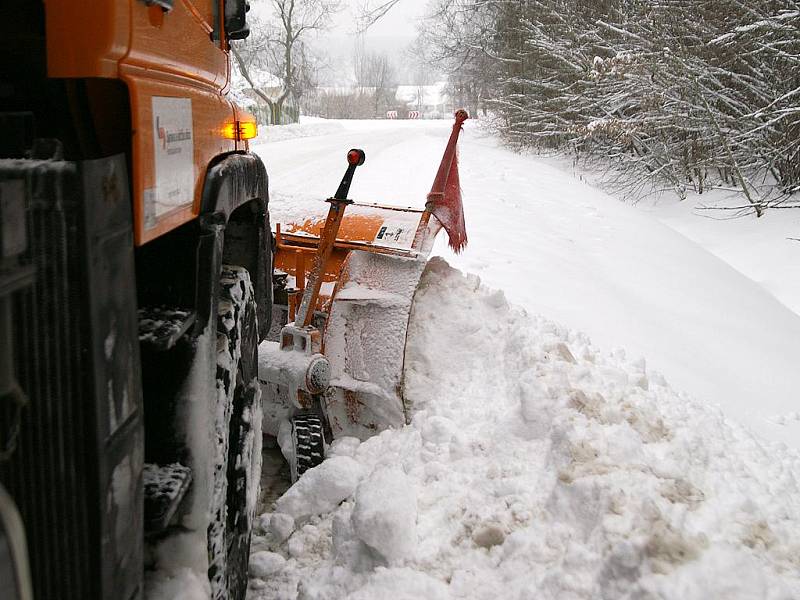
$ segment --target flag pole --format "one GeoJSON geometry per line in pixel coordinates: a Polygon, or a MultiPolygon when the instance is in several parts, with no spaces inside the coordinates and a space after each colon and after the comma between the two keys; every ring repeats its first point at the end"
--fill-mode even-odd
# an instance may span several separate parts
{"type": "MultiPolygon", "coordinates": [[[[455,121],[452,130],[436,175],[430,191],[427,196],[425,209],[420,219],[412,248],[420,248],[425,239],[431,214],[435,214],[437,209],[445,205],[447,201],[448,182],[453,175],[457,179],[457,164],[456,151],[458,138],[464,122],[469,118],[467,111],[459,108],[455,113],[455,121]]],[[[466,242],[466,233],[454,231],[454,224],[443,222],[443,219],[439,219],[447,231],[451,241],[451,246],[457,253],[466,242]],[[456,241],[454,237],[464,237],[456,241]]],[[[460,197],[451,200],[460,207],[460,197]]]]}

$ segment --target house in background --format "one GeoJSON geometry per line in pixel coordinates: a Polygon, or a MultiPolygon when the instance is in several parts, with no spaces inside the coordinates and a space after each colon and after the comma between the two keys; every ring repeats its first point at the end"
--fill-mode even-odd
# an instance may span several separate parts
{"type": "Polygon", "coordinates": [[[232,89],[231,93],[237,103],[243,108],[254,115],[260,125],[286,124],[298,122],[300,109],[295,97],[291,94],[284,100],[280,115],[276,118],[268,103],[263,99],[262,94],[271,99],[277,99],[282,91],[281,80],[272,75],[263,73],[262,77],[266,82],[256,90],[249,87],[245,87],[238,89],[232,89]]]}
{"type": "Polygon", "coordinates": [[[398,118],[405,118],[407,112],[416,110],[419,114],[419,118],[434,119],[447,117],[453,113],[454,109],[453,104],[447,89],[447,81],[442,81],[427,85],[398,85],[395,95],[395,99],[398,106],[398,118]]]}
{"type": "Polygon", "coordinates": [[[342,86],[321,86],[315,89],[313,93],[308,94],[304,106],[304,114],[311,114],[327,118],[350,119],[369,119],[381,116],[387,109],[387,102],[393,97],[393,88],[379,88],[368,86],[346,85],[342,86]]]}
{"type": "MultiPolygon", "coordinates": [[[[386,118],[388,114],[400,119],[415,118],[426,119],[449,118],[455,109],[447,82],[442,81],[429,85],[403,85],[381,88],[353,85],[316,87],[303,95],[302,112],[306,115],[337,119],[363,119],[386,118]]],[[[277,98],[282,90],[278,78],[259,88],[258,92],[250,87],[234,91],[235,99],[244,108],[255,115],[261,125],[296,123],[301,112],[299,105],[292,96],[286,99],[279,122],[274,122],[268,103],[261,97],[260,93],[272,98],[277,98]]]]}
{"type": "Polygon", "coordinates": [[[302,113],[327,118],[346,119],[419,118],[432,119],[449,117],[454,110],[447,82],[442,81],[429,85],[403,85],[381,88],[354,85],[334,86],[320,86],[304,97],[302,113]]]}

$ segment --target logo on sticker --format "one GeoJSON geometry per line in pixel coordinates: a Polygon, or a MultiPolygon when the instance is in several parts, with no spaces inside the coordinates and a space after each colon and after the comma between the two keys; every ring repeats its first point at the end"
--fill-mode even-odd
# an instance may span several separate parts
{"type": "Polygon", "coordinates": [[[161,126],[161,119],[157,115],[156,120],[156,126],[158,133],[158,137],[162,144],[162,149],[166,151],[169,154],[181,153],[181,146],[172,146],[175,144],[186,141],[191,139],[192,134],[190,130],[184,129],[173,132],[168,132],[165,127],[161,126]]]}
{"type": "Polygon", "coordinates": [[[390,228],[386,226],[382,226],[376,236],[376,240],[392,241],[399,242],[404,231],[404,228],[400,227],[390,228]]]}

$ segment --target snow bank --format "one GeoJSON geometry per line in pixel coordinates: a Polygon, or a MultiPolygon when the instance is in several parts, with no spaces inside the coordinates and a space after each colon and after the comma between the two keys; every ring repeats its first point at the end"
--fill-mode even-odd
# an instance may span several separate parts
{"type": "Polygon", "coordinates": [[[273,552],[265,551],[259,551],[251,554],[249,562],[249,573],[253,576],[261,578],[268,577],[282,569],[286,563],[286,559],[281,555],[273,552]]]}
{"type": "Polygon", "coordinates": [[[375,469],[357,488],[354,507],[350,519],[355,534],[389,564],[398,564],[412,556],[417,542],[416,535],[417,501],[414,485],[400,468],[396,467],[375,469]]]}
{"type": "Polygon", "coordinates": [[[287,562],[268,578],[252,580],[248,598],[372,598],[500,598],[575,599],[579,598],[784,599],[800,597],[800,458],[794,451],[766,446],[713,409],[674,392],[641,361],[629,362],[622,351],[602,354],[584,336],[510,306],[501,293],[483,288],[477,278],[466,277],[434,258],[423,277],[409,331],[405,393],[415,412],[411,426],[381,433],[361,444],[348,440],[332,448],[338,457],[349,456],[361,467],[360,483],[344,502],[303,518],[294,532],[283,544],[268,535],[254,537],[254,550],[279,553],[287,562]],[[382,502],[390,513],[367,534],[382,502]]]}
{"type": "Polygon", "coordinates": [[[292,516],[296,519],[333,510],[345,499],[352,495],[360,478],[363,474],[363,467],[353,459],[345,456],[334,456],[317,467],[309,471],[276,502],[276,508],[278,512],[292,516]]]}
{"type": "Polygon", "coordinates": [[[303,117],[299,123],[288,124],[284,125],[262,126],[259,129],[259,136],[251,143],[258,145],[280,141],[299,138],[328,135],[342,131],[345,127],[338,121],[307,117],[303,117]]]}

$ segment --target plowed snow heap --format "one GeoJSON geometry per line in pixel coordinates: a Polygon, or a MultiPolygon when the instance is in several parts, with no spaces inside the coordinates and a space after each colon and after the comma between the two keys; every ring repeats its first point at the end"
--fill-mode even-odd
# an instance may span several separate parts
{"type": "Polygon", "coordinates": [[[629,360],[621,350],[602,354],[582,335],[508,305],[502,293],[483,288],[475,277],[465,277],[439,259],[432,259],[423,275],[411,317],[406,358],[405,396],[412,418],[409,426],[385,431],[364,441],[346,436],[333,441],[327,461],[307,473],[275,505],[276,512],[262,515],[252,542],[250,599],[356,600],[537,599],[750,600],[799,598],[800,458],[783,447],[768,447],[725,419],[718,410],[676,393],[641,360],[629,360]]]}

